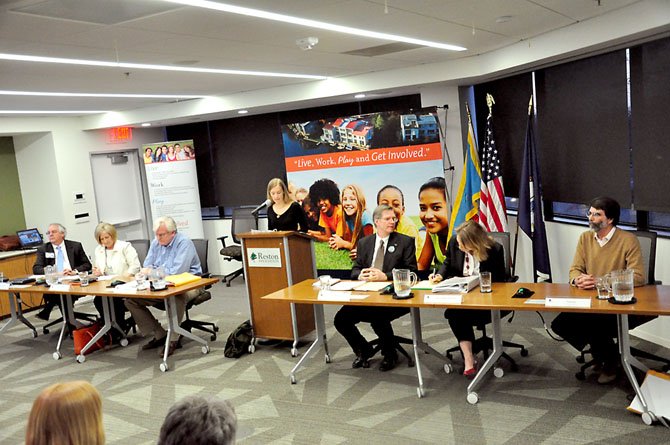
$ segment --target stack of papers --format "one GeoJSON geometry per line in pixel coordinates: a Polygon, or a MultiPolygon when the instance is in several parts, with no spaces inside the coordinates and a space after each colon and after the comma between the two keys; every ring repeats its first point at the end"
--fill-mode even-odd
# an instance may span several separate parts
{"type": "Polygon", "coordinates": [[[467,293],[479,285],[479,276],[472,276],[468,277],[453,277],[442,281],[436,284],[432,284],[427,279],[418,283],[412,288],[418,290],[432,290],[433,292],[454,293],[462,294],[467,293]]]}
{"type": "MultiPolygon", "coordinates": [[[[378,292],[386,287],[391,283],[386,281],[378,282],[370,282],[354,280],[346,280],[332,279],[330,289],[332,291],[350,291],[352,290],[378,292]]],[[[318,281],[313,285],[318,288],[318,281]]]]}
{"type": "Polygon", "coordinates": [[[180,286],[186,284],[200,280],[199,276],[186,272],[174,275],[165,276],[165,280],[172,283],[176,286],[180,286]]]}

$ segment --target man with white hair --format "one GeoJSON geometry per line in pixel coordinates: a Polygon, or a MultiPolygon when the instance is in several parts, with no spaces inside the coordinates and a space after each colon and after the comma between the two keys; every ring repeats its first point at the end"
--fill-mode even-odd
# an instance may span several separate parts
{"type": "MultiPolygon", "coordinates": [[[[143,265],[146,273],[152,268],[162,267],[168,276],[188,272],[198,275],[202,273],[201,265],[193,242],[183,234],[177,232],[177,225],[172,217],[160,217],[154,221],[155,238],[151,244],[143,265]]],[[[153,334],[153,338],[141,348],[144,350],[153,349],[165,344],[167,333],[158,320],[151,313],[148,307],[163,303],[164,299],[126,299],[125,304],[143,335],[147,336],[153,334]]],[[[183,319],[186,301],[190,298],[195,297],[200,290],[192,290],[175,297],[178,323],[183,319]]],[[[173,354],[180,347],[178,334],[172,331],[169,345],[168,356],[173,354]]],[[[160,350],[160,355],[164,355],[164,350],[160,350]]]]}
{"type": "MultiPolygon", "coordinates": [[[[37,249],[36,260],[33,266],[33,273],[37,275],[43,275],[45,266],[55,266],[57,272],[67,275],[75,275],[79,272],[87,271],[91,271],[92,267],[90,261],[83,248],[82,244],[76,241],[65,240],[67,232],[63,225],[59,223],[53,223],[48,226],[46,234],[48,241],[37,249]]],[[[43,308],[36,316],[43,320],[48,321],[52,308],[60,304],[60,297],[57,295],[45,295],[43,297],[45,304],[43,308]]]]}

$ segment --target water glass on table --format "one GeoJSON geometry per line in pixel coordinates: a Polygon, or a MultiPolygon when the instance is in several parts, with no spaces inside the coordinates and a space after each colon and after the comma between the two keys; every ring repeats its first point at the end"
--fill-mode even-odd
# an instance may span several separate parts
{"type": "Polygon", "coordinates": [[[479,273],[480,283],[480,292],[484,293],[488,293],[492,292],[492,281],[491,272],[483,271],[479,273]]]}
{"type": "Polygon", "coordinates": [[[321,275],[323,276],[319,276],[319,281],[320,289],[323,290],[330,290],[331,284],[331,276],[329,275],[321,275]]]}
{"type": "Polygon", "coordinates": [[[612,297],[618,302],[630,302],[634,296],[634,271],[631,269],[626,269],[624,270],[618,270],[610,273],[610,277],[612,289],[612,297]]]}
{"type": "Polygon", "coordinates": [[[605,275],[597,278],[596,280],[597,298],[604,300],[609,298],[610,296],[611,287],[610,282],[610,278],[609,273],[605,275]]]}
{"type": "Polygon", "coordinates": [[[147,275],[140,271],[136,274],[135,275],[136,284],[137,284],[136,288],[139,290],[143,290],[147,289],[147,275]]]}
{"type": "Polygon", "coordinates": [[[78,273],[80,284],[80,286],[84,287],[89,285],[89,276],[87,271],[83,271],[78,273]]]}

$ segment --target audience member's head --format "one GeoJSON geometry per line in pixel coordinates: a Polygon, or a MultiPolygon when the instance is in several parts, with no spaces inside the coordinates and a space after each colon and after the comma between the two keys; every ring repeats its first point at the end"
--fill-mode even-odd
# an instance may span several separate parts
{"type": "Polygon", "coordinates": [[[223,445],[234,444],[237,427],[237,419],[234,408],[229,401],[213,398],[208,399],[200,396],[188,396],[174,404],[168,412],[160,431],[158,445],[223,445]]]}
{"type": "Polygon", "coordinates": [[[102,419],[102,407],[101,396],[94,386],[85,381],[74,381],[53,384],[42,391],[38,396],[33,405],[29,416],[26,434],[26,445],[55,445],[59,444],[76,445],[101,445],[105,443],[105,437],[102,419]]]}

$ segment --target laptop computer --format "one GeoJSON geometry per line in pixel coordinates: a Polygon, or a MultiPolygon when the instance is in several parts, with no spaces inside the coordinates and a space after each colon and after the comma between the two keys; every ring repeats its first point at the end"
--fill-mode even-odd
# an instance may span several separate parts
{"type": "Polygon", "coordinates": [[[24,249],[28,249],[37,247],[41,245],[43,241],[41,236],[37,228],[33,228],[17,231],[16,233],[19,238],[20,246],[24,249]]]}

